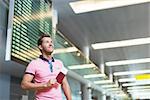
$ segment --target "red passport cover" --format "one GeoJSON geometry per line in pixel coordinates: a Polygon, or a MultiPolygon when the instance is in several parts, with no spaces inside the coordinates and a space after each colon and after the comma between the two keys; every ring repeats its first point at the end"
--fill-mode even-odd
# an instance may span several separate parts
{"type": "Polygon", "coordinates": [[[61,84],[63,80],[63,79],[65,76],[65,74],[61,72],[57,75],[56,79],[57,81],[57,82],[61,84]]]}

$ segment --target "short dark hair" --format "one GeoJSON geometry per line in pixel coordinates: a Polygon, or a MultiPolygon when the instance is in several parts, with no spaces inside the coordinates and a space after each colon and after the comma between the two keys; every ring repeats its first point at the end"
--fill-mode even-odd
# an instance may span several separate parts
{"type": "Polygon", "coordinates": [[[43,41],[41,40],[45,37],[50,37],[51,39],[51,36],[47,34],[42,34],[39,38],[37,43],[38,45],[38,46],[42,44],[43,41]]]}

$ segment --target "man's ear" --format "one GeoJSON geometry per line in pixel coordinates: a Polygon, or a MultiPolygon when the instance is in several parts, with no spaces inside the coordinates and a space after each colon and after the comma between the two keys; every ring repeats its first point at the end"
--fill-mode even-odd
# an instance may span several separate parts
{"type": "Polygon", "coordinates": [[[40,44],[38,47],[41,51],[42,49],[41,45],[40,44]]]}

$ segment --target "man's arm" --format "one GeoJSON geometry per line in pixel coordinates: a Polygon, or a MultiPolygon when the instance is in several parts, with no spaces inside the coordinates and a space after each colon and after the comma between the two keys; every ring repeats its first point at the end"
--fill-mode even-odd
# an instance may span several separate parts
{"type": "Polygon", "coordinates": [[[52,84],[51,80],[47,83],[32,83],[32,81],[34,77],[34,76],[29,74],[25,74],[23,77],[23,79],[21,83],[21,87],[24,89],[31,90],[29,89],[34,90],[39,90],[47,88],[50,88],[53,83],[52,84]]]}
{"type": "Polygon", "coordinates": [[[70,87],[69,85],[66,77],[65,76],[62,83],[62,87],[65,95],[67,99],[68,100],[72,100],[70,87]]]}

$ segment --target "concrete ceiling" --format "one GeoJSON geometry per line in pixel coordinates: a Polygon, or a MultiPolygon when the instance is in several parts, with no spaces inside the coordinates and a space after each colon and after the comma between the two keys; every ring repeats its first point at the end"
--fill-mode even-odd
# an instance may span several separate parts
{"type": "MultiPolygon", "coordinates": [[[[74,1],[79,1],[77,0],[53,0],[53,3],[54,7],[58,12],[58,29],[73,43],[81,50],[84,51],[83,49],[88,46],[90,49],[90,59],[98,65],[102,64],[101,59],[105,60],[103,62],[117,60],[134,59],[138,59],[148,57],[150,57],[149,47],[150,45],[144,45],[134,46],[128,47],[116,48],[101,50],[95,50],[91,48],[91,44],[94,43],[103,42],[107,42],[121,40],[132,39],[148,37],[150,36],[150,29],[149,31],[150,23],[150,3],[147,3],[129,6],[117,8],[110,9],[106,10],[96,11],[85,13],[79,14],[75,14],[72,9],[69,5],[69,2],[74,1]]],[[[150,69],[149,63],[145,64],[136,64],[125,66],[107,67],[106,68],[106,73],[110,72],[111,69],[113,73],[119,71],[139,70],[142,69],[150,69]]]]}

